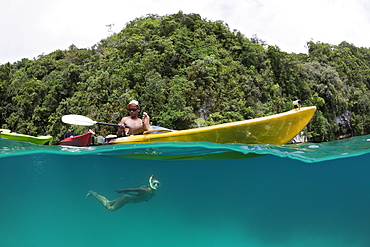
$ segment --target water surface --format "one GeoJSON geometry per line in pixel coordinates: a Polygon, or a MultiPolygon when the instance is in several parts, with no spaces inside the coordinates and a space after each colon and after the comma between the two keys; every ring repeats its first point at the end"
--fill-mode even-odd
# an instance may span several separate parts
{"type": "Polygon", "coordinates": [[[54,246],[162,246],[257,246],[336,246],[370,246],[370,135],[334,142],[279,146],[271,145],[248,145],[197,143],[171,143],[124,145],[78,148],[51,146],[42,146],[0,139],[0,196],[2,200],[0,207],[0,238],[3,246],[49,247],[54,246]],[[84,198],[90,188],[112,199],[118,196],[113,189],[145,186],[151,173],[163,183],[156,196],[149,203],[129,204],[114,212],[109,212],[93,198],[84,198]]]}

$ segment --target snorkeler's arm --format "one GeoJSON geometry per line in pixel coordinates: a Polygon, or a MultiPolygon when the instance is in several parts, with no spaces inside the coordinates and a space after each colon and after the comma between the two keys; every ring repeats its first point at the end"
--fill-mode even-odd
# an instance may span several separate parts
{"type": "Polygon", "coordinates": [[[136,192],[138,193],[143,192],[147,192],[148,190],[148,188],[144,187],[140,187],[142,188],[132,188],[120,190],[121,189],[116,189],[115,192],[118,193],[136,192]]]}

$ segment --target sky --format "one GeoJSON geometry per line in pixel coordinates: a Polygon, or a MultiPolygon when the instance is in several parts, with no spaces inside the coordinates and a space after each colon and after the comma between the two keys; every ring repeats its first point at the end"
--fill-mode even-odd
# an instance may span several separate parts
{"type": "Polygon", "coordinates": [[[212,21],[221,20],[228,24],[230,30],[238,30],[248,38],[255,36],[264,41],[269,45],[276,45],[283,51],[290,53],[308,53],[306,43],[310,41],[327,43],[337,45],[344,41],[351,43],[358,47],[370,47],[370,0],[219,0],[92,0],[0,0],[0,64],[19,61],[23,58],[33,59],[43,54],[48,54],[56,50],[67,50],[72,43],[79,48],[89,48],[114,32],[118,32],[123,29],[128,22],[148,14],[169,15],[182,11],[186,14],[194,13],[200,14],[202,18],[212,21]]]}

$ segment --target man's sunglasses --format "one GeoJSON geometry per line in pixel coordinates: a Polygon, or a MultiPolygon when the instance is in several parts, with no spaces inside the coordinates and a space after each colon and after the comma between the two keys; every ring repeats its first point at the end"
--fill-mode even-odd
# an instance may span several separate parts
{"type": "Polygon", "coordinates": [[[135,111],[139,109],[137,108],[129,108],[126,110],[131,111],[135,111]]]}

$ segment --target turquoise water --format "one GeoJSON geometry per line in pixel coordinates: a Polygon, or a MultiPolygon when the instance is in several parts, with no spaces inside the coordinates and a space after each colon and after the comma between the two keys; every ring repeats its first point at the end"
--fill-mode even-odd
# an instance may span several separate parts
{"type": "Polygon", "coordinates": [[[220,145],[205,143],[179,143],[105,146],[85,148],[76,148],[53,146],[42,146],[0,139],[0,196],[2,200],[0,206],[0,232],[1,246],[12,247],[24,246],[31,247],[69,246],[73,247],[118,246],[172,246],[221,246],[324,246],[347,246],[370,247],[370,136],[362,136],[345,140],[319,144],[313,143],[280,146],[270,145],[220,145]],[[152,173],[163,184],[151,201],[138,204],[129,204],[114,212],[109,212],[93,198],[84,198],[90,188],[112,199],[117,197],[114,189],[140,186],[145,184],[152,173]]]}

